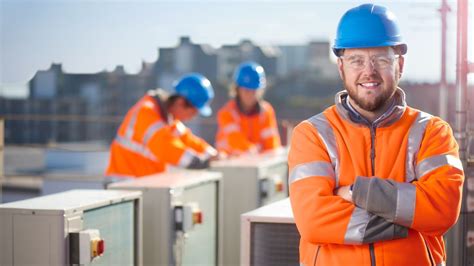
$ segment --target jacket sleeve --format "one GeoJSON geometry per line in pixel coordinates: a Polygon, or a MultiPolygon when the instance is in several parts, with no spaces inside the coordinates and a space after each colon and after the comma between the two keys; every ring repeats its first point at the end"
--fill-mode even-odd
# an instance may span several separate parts
{"type": "Polygon", "coordinates": [[[274,110],[269,103],[265,103],[265,121],[264,119],[261,129],[260,136],[262,140],[262,150],[269,150],[277,148],[281,146],[281,142],[279,133],[278,128],[277,121],[274,110]]]}
{"type": "Polygon", "coordinates": [[[191,130],[182,123],[177,121],[176,126],[176,131],[180,138],[187,147],[189,147],[195,151],[200,155],[202,159],[208,159],[212,157],[217,155],[217,150],[215,149],[203,139],[193,134],[191,130]]]}
{"type": "Polygon", "coordinates": [[[368,211],[385,218],[388,221],[403,225],[428,235],[436,236],[443,235],[456,221],[460,212],[461,200],[461,194],[464,177],[462,164],[458,156],[458,146],[453,136],[452,131],[448,124],[438,118],[432,118],[426,129],[418,154],[414,168],[416,178],[410,183],[397,182],[392,180],[376,178],[357,177],[354,187],[353,198],[356,205],[368,211]]]}
{"type": "Polygon", "coordinates": [[[372,214],[361,208],[356,207],[351,203],[334,194],[335,184],[335,172],[326,148],[323,144],[315,128],[309,122],[305,121],[297,126],[293,133],[289,156],[289,175],[290,199],[296,224],[302,238],[314,244],[334,243],[339,244],[361,244],[399,238],[407,236],[407,228],[391,223],[380,217],[372,214]]]}
{"type": "Polygon", "coordinates": [[[202,160],[199,155],[194,149],[190,147],[183,141],[173,125],[163,125],[160,129],[155,131],[144,144],[157,157],[157,159],[165,163],[168,163],[177,166],[187,168],[194,164],[197,162],[202,160]]]}
{"type": "Polygon", "coordinates": [[[218,114],[218,129],[217,136],[216,145],[221,151],[221,149],[231,154],[238,154],[247,152],[253,150],[257,151],[257,146],[250,142],[247,138],[241,131],[239,122],[233,117],[239,114],[232,114],[230,110],[222,109],[218,114]]]}

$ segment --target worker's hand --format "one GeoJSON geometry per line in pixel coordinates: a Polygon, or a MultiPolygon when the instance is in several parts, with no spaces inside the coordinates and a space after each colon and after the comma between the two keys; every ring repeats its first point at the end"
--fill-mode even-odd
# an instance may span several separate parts
{"type": "Polygon", "coordinates": [[[334,194],[341,197],[345,200],[350,202],[354,202],[352,200],[352,193],[350,189],[350,186],[342,186],[340,187],[334,191],[334,194]]]}

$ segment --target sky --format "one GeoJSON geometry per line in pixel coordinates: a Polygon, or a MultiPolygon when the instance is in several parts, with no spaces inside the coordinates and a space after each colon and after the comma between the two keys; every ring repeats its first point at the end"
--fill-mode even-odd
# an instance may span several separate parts
{"type": "MultiPolygon", "coordinates": [[[[304,45],[313,40],[327,40],[333,42],[338,21],[345,11],[366,1],[333,0],[293,1],[288,0],[194,1],[175,0],[171,1],[147,0],[133,1],[85,0],[0,0],[0,90],[0,95],[20,96],[25,93],[24,86],[33,76],[36,71],[48,69],[52,63],[61,63],[66,73],[93,73],[105,70],[111,71],[118,65],[123,65],[128,73],[135,73],[140,70],[142,61],[152,62],[158,59],[158,47],[176,47],[180,36],[190,36],[193,43],[213,45],[214,49],[226,44],[236,44],[242,39],[249,39],[258,45],[304,45]]],[[[371,1],[374,3],[384,5],[393,11],[398,18],[403,35],[408,45],[405,67],[404,80],[436,82],[440,80],[441,22],[438,10],[442,0],[396,0],[391,1],[371,1]]],[[[456,32],[456,0],[448,0],[451,10],[448,17],[448,40],[447,63],[448,81],[455,82],[456,32]]],[[[474,29],[473,21],[474,3],[470,0],[470,29],[474,29]]],[[[474,55],[474,43],[470,41],[468,54],[471,62],[474,55]]]]}

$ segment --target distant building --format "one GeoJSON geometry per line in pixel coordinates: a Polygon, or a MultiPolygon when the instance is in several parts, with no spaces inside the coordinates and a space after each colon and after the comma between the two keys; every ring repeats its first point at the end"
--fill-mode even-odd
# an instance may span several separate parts
{"type": "Polygon", "coordinates": [[[172,88],[172,82],[186,73],[193,72],[197,72],[202,74],[212,81],[217,79],[217,57],[216,50],[209,45],[197,44],[192,43],[189,37],[181,37],[180,42],[177,47],[169,48],[160,48],[158,61],[155,64],[152,76],[155,82],[154,87],[158,87],[169,90],[172,88]]]}
{"type": "Polygon", "coordinates": [[[254,44],[249,40],[242,40],[238,45],[224,45],[218,49],[218,80],[223,83],[229,83],[237,66],[242,62],[252,60],[262,65],[265,70],[267,77],[270,79],[274,78],[277,74],[277,63],[280,52],[277,47],[269,46],[258,46],[254,44]]]}
{"type": "Polygon", "coordinates": [[[313,41],[306,45],[291,45],[279,46],[280,52],[280,56],[278,60],[277,71],[279,77],[282,78],[286,76],[293,75],[300,73],[309,73],[327,79],[333,79],[338,78],[338,74],[336,64],[331,61],[330,54],[331,49],[330,47],[330,43],[326,41],[313,41]]]}

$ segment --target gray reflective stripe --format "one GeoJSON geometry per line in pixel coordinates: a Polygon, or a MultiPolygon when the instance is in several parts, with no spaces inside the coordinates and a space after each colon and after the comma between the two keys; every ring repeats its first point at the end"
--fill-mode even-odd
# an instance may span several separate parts
{"type": "Polygon", "coordinates": [[[314,176],[322,176],[329,177],[335,180],[335,175],[334,170],[332,166],[329,162],[319,161],[314,161],[316,162],[311,162],[300,164],[293,168],[289,176],[289,185],[296,181],[306,178],[314,176]]]}
{"type": "Polygon", "coordinates": [[[446,262],[443,261],[443,262],[438,263],[436,266],[446,266],[446,262]]]}
{"type": "Polygon", "coordinates": [[[142,143],[143,143],[146,145],[156,132],[165,126],[165,123],[162,121],[157,121],[149,126],[146,131],[144,135],[142,143]]]}
{"type": "Polygon", "coordinates": [[[413,221],[416,201],[416,187],[410,183],[406,183],[396,182],[397,190],[397,201],[394,220],[394,223],[408,227],[411,227],[413,221]]]}
{"type": "Polygon", "coordinates": [[[209,145],[205,150],[205,153],[211,156],[215,156],[218,155],[218,151],[213,147],[209,145]]]}
{"type": "Polygon", "coordinates": [[[406,172],[405,174],[406,182],[411,182],[417,178],[415,171],[416,158],[422,141],[427,124],[432,117],[431,115],[420,111],[417,117],[413,123],[410,129],[407,146],[406,165],[406,172]]]}
{"type": "Polygon", "coordinates": [[[335,178],[336,188],[339,187],[339,173],[340,175],[339,166],[339,157],[337,149],[337,145],[336,140],[333,129],[326,118],[323,113],[318,114],[312,117],[308,120],[317,130],[320,137],[326,147],[328,153],[330,157],[333,168],[335,171],[335,178]]]}
{"type": "Polygon", "coordinates": [[[138,114],[138,112],[140,108],[138,106],[134,108],[132,112],[132,116],[129,123],[128,122],[127,128],[126,130],[125,135],[128,139],[132,139],[134,133],[134,129],[138,114]]]}
{"type": "Polygon", "coordinates": [[[115,141],[125,149],[126,149],[132,152],[137,153],[144,157],[153,161],[158,161],[157,159],[149,149],[145,146],[144,145],[133,140],[128,139],[120,136],[116,136],[115,141]]]}
{"type": "Polygon", "coordinates": [[[174,134],[176,136],[181,136],[185,134],[186,132],[186,127],[183,123],[178,121],[177,123],[176,121],[176,124],[174,134]]]}
{"type": "Polygon", "coordinates": [[[181,157],[178,163],[178,166],[185,167],[189,166],[194,158],[198,157],[197,156],[194,152],[188,149],[187,148],[181,157]]]}
{"type": "Polygon", "coordinates": [[[230,124],[226,126],[222,129],[224,133],[228,134],[232,132],[237,131],[237,132],[240,131],[240,127],[236,124],[230,124]]]}
{"type": "Polygon", "coordinates": [[[370,218],[368,212],[361,208],[355,207],[351,216],[346,232],[344,239],[344,244],[362,244],[366,229],[370,218]]]}
{"type": "Polygon", "coordinates": [[[463,167],[462,163],[460,159],[452,155],[438,155],[430,157],[429,157],[423,160],[417,165],[415,170],[417,179],[422,177],[428,173],[440,167],[447,165],[451,166],[460,170],[463,171],[463,167]]]}
{"type": "Polygon", "coordinates": [[[278,132],[275,128],[267,128],[263,130],[262,131],[260,135],[262,139],[265,139],[271,137],[276,136],[278,132]]]}

